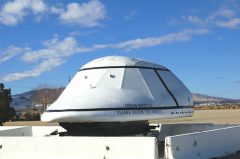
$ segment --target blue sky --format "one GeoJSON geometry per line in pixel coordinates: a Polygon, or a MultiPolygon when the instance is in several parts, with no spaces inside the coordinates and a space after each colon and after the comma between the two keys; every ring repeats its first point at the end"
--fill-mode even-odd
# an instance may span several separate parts
{"type": "Polygon", "coordinates": [[[165,1],[151,0],[153,1],[141,0],[124,1],[118,0],[92,0],[88,1],[84,0],[74,1],[15,0],[9,1],[5,0],[0,2],[0,82],[4,82],[5,86],[11,88],[13,94],[20,93],[31,90],[42,84],[46,84],[57,87],[67,85],[69,76],[72,77],[82,65],[89,61],[103,56],[114,55],[118,55],[142,58],[166,66],[179,77],[192,92],[201,93],[213,96],[217,96],[235,98],[240,98],[240,14],[240,5],[239,1],[229,0],[222,0],[176,1],[178,0],[165,1]]]}

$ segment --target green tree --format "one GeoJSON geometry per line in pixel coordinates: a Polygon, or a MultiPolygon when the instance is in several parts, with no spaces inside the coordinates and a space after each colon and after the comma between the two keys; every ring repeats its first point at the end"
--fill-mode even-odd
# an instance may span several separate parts
{"type": "Polygon", "coordinates": [[[6,89],[4,88],[4,84],[2,83],[0,83],[0,125],[1,125],[5,122],[10,120],[11,119],[16,115],[15,110],[14,108],[10,107],[10,104],[12,100],[11,95],[11,89],[6,89]]]}

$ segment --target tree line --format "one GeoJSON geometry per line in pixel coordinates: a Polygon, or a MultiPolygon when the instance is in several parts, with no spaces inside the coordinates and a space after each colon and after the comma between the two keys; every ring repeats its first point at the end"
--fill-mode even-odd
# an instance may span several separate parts
{"type": "Polygon", "coordinates": [[[10,106],[11,100],[12,102],[11,93],[11,89],[5,89],[4,84],[2,83],[0,83],[0,125],[3,125],[4,122],[8,121],[13,118],[16,114],[15,109],[11,107],[10,106]]]}

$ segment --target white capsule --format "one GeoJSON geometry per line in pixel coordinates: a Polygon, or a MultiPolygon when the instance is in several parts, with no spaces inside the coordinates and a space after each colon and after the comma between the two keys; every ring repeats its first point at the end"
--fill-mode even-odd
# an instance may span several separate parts
{"type": "Polygon", "coordinates": [[[191,92],[186,87],[170,70],[163,66],[145,61],[146,60],[119,56],[108,56],[91,61],[83,66],[77,73],[57,100],[51,105],[46,110],[41,117],[41,120],[47,122],[115,122],[138,121],[144,121],[155,120],[165,118],[171,118],[191,116],[193,111],[192,110],[193,105],[191,92]]]}

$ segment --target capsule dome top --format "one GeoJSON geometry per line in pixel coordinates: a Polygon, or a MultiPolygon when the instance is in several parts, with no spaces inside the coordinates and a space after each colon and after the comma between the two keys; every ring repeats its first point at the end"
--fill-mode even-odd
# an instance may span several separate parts
{"type": "Polygon", "coordinates": [[[163,69],[167,69],[167,68],[161,65],[156,64],[137,58],[133,58],[121,56],[108,56],[100,58],[91,61],[84,65],[81,69],[91,68],[96,67],[103,67],[120,66],[130,66],[147,67],[158,68],[163,69]]]}

